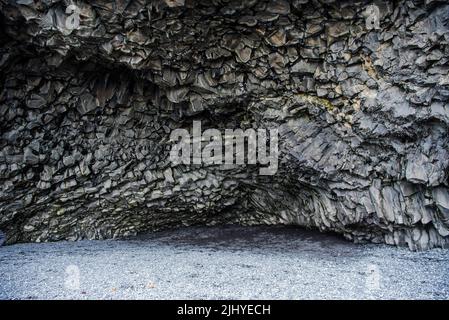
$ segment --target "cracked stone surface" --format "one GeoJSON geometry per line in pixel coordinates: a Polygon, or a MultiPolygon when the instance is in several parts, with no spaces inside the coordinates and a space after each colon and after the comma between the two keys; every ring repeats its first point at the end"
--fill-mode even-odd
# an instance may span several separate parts
{"type": "Polygon", "coordinates": [[[367,28],[366,8],[372,1],[296,0],[242,1],[144,0],[75,2],[80,10],[80,26],[72,31],[67,25],[69,1],[12,1],[0,1],[1,20],[0,43],[0,226],[7,244],[18,242],[114,238],[181,225],[231,223],[252,224],[291,224],[340,233],[350,240],[403,245],[415,250],[446,246],[449,242],[449,136],[449,4],[445,1],[419,1],[373,2],[379,9],[379,29],[367,28]],[[258,166],[174,165],[169,161],[170,133],[175,128],[190,128],[193,120],[201,120],[204,128],[279,128],[279,171],[273,176],[258,176],[258,166]]]}

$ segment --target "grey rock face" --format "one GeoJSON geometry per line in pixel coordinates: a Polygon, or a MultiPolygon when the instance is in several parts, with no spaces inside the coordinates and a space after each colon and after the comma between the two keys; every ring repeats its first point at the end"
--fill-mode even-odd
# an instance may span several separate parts
{"type": "Polygon", "coordinates": [[[6,243],[88,238],[99,239],[130,235],[142,231],[192,224],[240,223],[244,224],[279,223],[299,225],[337,232],[354,241],[381,242],[421,249],[447,245],[449,241],[449,136],[449,5],[443,1],[421,1],[375,2],[379,9],[379,28],[367,27],[365,10],[372,2],[332,1],[178,1],[154,1],[76,2],[80,12],[79,26],[72,28],[67,22],[69,1],[12,1],[0,3],[2,18],[0,57],[1,81],[0,108],[0,229],[6,233],[6,243]],[[279,128],[279,169],[275,176],[259,176],[257,166],[173,165],[169,160],[171,129],[190,128],[193,120],[202,120],[204,128],[279,128]]]}

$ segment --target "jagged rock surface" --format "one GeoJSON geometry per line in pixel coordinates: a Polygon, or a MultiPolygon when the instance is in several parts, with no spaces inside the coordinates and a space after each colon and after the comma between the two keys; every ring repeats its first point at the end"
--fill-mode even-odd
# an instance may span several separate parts
{"type": "Polygon", "coordinates": [[[143,0],[76,2],[82,12],[79,28],[72,31],[66,25],[68,1],[21,1],[1,1],[2,24],[0,56],[1,82],[0,107],[0,229],[6,232],[6,243],[89,238],[99,239],[130,235],[142,231],[189,224],[238,222],[243,224],[274,223],[294,224],[338,232],[355,241],[368,241],[408,246],[412,249],[424,249],[449,244],[449,193],[448,182],[449,154],[449,4],[445,1],[418,1],[376,2],[380,10],[380,28],[367,30],[365,10],[370,1],[297,0],[247,1],[192,0],[148,1],[143,0]],[[173,166],[168,159],[170,130],[189,127],[194,119],[203,121],[204,128],[264,127],[280,129],[280,147],[279,170],[275,176],[259,176],[256,166],[229,167],[208,165],[173,166]]]}

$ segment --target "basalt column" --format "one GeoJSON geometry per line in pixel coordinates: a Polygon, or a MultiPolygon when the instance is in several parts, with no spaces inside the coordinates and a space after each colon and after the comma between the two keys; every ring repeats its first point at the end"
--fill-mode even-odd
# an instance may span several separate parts
{"type": "Polygon", "coordinates": [[[449,8],[447,1],[419,1],[249,0],[245,1],[215,0],[41,1],[15,0],[0,2],[1,19],[0,44],[0,230],[6,234],[6,243],[41,241],[114,238],[164,228],[196,224],[240,223],[245,224],[291,224],[340,233],[350,240],[405,245],[417,250],[444,246],[449,243],[449,8]],[[271,176],[259,175],[259,165],[175,164],[170,161],[170,133],[177,128],[191,129],[193,121],[201,121],[203,129],[250,128],[276,128],[279,132],[279,160],[277,173],[271,176]]]}

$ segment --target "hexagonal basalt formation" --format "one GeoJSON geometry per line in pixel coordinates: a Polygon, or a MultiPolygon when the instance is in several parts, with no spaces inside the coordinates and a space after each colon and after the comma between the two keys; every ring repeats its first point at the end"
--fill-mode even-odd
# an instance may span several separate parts
{"type": "Polygon", "coordinates": [[[239,223],[244,224],[291,224],[338,232],[351,240],[406,245],[415,250],[447,245],[449,241],[449,197],[448,178],[449,156],[449,5],[443,1],[423,1],[370,2],[298,0],[234,1],[131,1],[15,1],[1,2],[2,23],[0,55],[1,83],[0,106],[0,226],[8,242],[99,239],[130,235],[149,230],[195,224],[239,223]],[[258,174],[260,165],[174,164],[170,161],[170,133],[177,128],[190,129],[194,120],[201,121],[203,128],[277,128],[279,132],[279,161],[277,173],[269,177],[258,174]]]}

